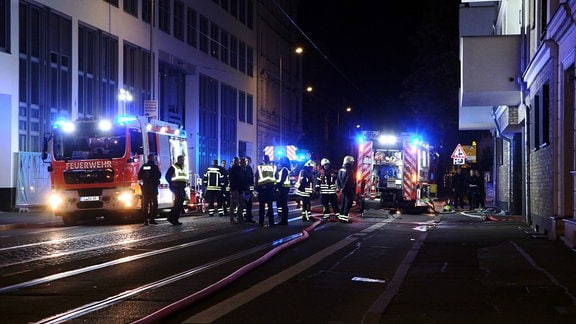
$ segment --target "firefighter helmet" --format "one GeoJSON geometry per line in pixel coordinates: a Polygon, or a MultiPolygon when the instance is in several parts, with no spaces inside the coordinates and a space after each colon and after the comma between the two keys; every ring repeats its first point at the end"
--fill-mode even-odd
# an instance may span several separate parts
{"type": "Polygon", "coordinates": [[[314,168],[315,166],[315,162],[311,160],[308,160],[305,164],[304,166],[306,167],[310,167],[314,168]]]}
{"type": "Polygon", "coordinates": [[[343,165],[352,165],[350,164],[354,163],[354,158],[352,156],[348,155],[344,157],[343,161],[343,165]]]}
{"type": "Polygon", "coordinates": [[[321,158],[321,165],[323,168],[326,164],[330,164],[330,162],[327,158],[323,158],[322,160],[321,158]]]}

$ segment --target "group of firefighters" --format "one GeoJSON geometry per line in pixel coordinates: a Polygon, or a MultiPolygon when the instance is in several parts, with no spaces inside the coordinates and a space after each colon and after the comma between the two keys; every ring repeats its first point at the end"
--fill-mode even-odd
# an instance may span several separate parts
{"type": "MultiPolygon", "coordinates": [[[[266,154],[263,160],[253,171],[248,160],[235,157],[229,169],[224,168],[227,162],[223,161],[219,166],[217,160],[213,160],[212,164],[203,175],[204,196],[208,205],[208,216],[215,216],[216,212],[221,216],[229,215],[231,223],[255,222],[251,215],[252,197],[258,197],[259,209],[258,225],[264,226],[266,219],[269,226],[288,224],[288,202],[291,185],[292,162],[286,157],[281,157],[274,164],[266,154]],[[276,200],[276,208],[279,222],[275,223],[273,204],[276,200]]],[[[355,184],[353,173],[354,160],[352,156],[345,156],[341,170],[334,170],[326,157],[321,160],[320,169],[316,171],[316,163],[311,160],[307,161],[299,172],[295,186],[297,198],[300,200],[302,221],[313,221],[311,210],[311,200],[318,195],[323,206],[323,219],[328,220],[332,214],[341,222],[350,223],[349,213],[354,198],[355,184]]]]}
{"type": "MultiPolygon", "coordinates": [[[[203,195],[208,207],[208,216],[230,216],[230,223],[255,223],[252,216],[252,199],[258,196],[259,210],[258,224],[263,228],[266,217],[270,226],[288,224],[288,197],[291,186],[290,174],[293,172],[292,163],[287,157],[282,157],[274,164],[266,154],[262,163],[256,166],[256,170],[252,170],[250,157],[235,157],[227,170],[225,160],[219,165],[215,159],[202,176],[204,191],[203,195]],[[276,210],[280,221],[275,223],[273,204],[276,200],[276,210]]],[[[320,168],[316,170],[316,163],[312,160],[307,161],[299,172],[295,186],[297,198],[300,200],[302,221],[312,221],[311,201],[319,196],[322,207],[322,218],[328,221],[332,214],[341,223],[350,223],[349,213],[353,203],[355,191],[354,162],[353,156],[345,156],[340,169],[334,169],[327,157],[320,160],[320,168]]],[[[148,161],[142,167],[139,177],[142,181],[142,209],[144,224],[156,224],[155,218],[157,211],[157,191],[160,175],[155,164],[154,156],[149,156],[148,161]]],[[[174,195],[174,206],[168,218],[169,222],[175,225],[181,224],[178,219],[183,210],[182,206],[186,197],[185,190],[188,179],[182,176],[186,171],[182,168],[183,157],[179,157],[178,161],[170,167],[165,177],[174,195]]]]}

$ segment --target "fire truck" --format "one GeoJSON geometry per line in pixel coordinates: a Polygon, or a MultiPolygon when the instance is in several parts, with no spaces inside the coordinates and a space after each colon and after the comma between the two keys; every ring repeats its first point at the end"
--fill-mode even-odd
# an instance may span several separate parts
{"type": "Polygon", "coordinates": [[[293,145],[289,145],[285,146],[264,146],[263,153],[269,157],[272,162],[277,161],[281,157],[285,156],[289,159],[291,163],[291,167],[290,178],[291,185],[289,193],[289,199],[297,199],[295,184],[297,180],[298,175],[304,164],[304,163],[310,159],[310,153],[306,150],[300,149],[293,145]]]}
{"type": "MultiPolygon", "coordinates": [[[[184,154],[186,169],[188,165],[186,134],[178,125],[141,116],[137,117],[119,117],[114,120],[79,120],[72,122],[58,119],[53,125],[51,132],[45,136],[44,145],[43,160],[49,163],[48,169],[51,180],[51,193],[48,199],[48,205],[57,216],[61,216],[65,225],[75,225],[80,218],[97,217],[107,217],[121,219],[139,219],[139,211],[141,204],[141,192],[140,183],[137,177],[141,164],[145,163],[148,154],[156,154],[159,167],[163,176],[178,156],[184,154]]],[[[158,194],[159,210],[172,208],[173,196],[164,177],[162,176],[158,194]]]]}
{"type": "Polygon", "coordinates": [[[363,212],[366,208],[382,209],[395,212],[422,213],[429,211],[430,191],[433,187],[431,181],[431,147],[423,142],[418,135],[412,133],[388,134],[377,131],[364,132],[358,146],[356,186],[358,201],[363,212]]]}

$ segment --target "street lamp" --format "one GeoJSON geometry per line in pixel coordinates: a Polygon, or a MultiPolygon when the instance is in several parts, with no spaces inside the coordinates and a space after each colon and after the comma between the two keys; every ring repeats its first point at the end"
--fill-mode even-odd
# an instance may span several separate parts
{"type": "Polygon", "coordinates": [[[126,113],[126,104],[127,102],[131,102],[133,101],[133,97],[131,93],[128,91],[124,89],[120,89],[118,97],[118,99],[122,104],[122,112],[118,115],[125,115],[126,113]]]}

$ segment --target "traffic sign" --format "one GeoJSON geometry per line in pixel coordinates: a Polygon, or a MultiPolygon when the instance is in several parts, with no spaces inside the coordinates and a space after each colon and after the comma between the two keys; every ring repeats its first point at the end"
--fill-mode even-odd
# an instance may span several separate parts
{"type": "Polygon", "coordinates": [[[454,158],[453,160],[453,164],[456,165],[464,165],[465,163],[465,159],[463,158],[454,158]]]}
{"type": "Polygon", "coordinates": [[[455,149],[451,156],[454,159],[466,159],[467,157],[467,156],[461,144],[458,144],[455,149]]]}

